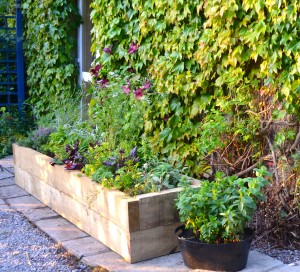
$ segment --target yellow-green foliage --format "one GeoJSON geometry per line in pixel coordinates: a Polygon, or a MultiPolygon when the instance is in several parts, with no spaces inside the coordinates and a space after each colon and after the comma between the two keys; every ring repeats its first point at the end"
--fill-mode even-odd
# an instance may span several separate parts
{"type": "Polygon", "coordinates": [[[260,151],[257,137],[260,127],[260,111],[265,110],[261,103],[262,97],[270,103],[280,102],[280,110],[284,109],[291,113],[298,113],[300,103],[299,97],[300,89],[299,84],[300,65],[299,58],[300,44],[299,39],[300,33],[300,4],[296,1],[277,1],[273,0],[245,1],[236,0],[222,1],[216,0],[206,1],[178,0],[174,1],[160,0],[94,0],[92,4],[93,11],[91,16],[94,24],[94,39],[93,50],[100,52],[99,60],[111,66],[112,72],[120,63],[131,66],[145,76],[151,78],[155,90],[151,105],[145,116],[145,128],[154,148],[161,153],[177,156],[187,164],[193,173],[201,174],[205,169],[200,165],[215,149],[228,146],[234,138],[243,149],[252,141],[255,148],[253,156],[259,156],[260,151]],[[130,55],[126,54],[131,42],[135,42],[140,46],[138,51],[130,55]],[[107,47],[113,43],[114,53],[111,57],[102,52],[102,48],[107,47]],[[212,108],[217,114],[213,115],[212,108]]]}

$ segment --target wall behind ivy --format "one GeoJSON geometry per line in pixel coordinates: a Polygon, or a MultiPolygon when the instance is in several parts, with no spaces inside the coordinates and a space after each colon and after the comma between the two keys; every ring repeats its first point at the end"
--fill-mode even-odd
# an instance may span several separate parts
{"type": "Polygon", "coordinates": [[[34,107],[36,116],[52,112],[57,108],[67,105],[71,99],[78,97],[77,77],[78,73],[78,69],[76,61],[77,28],[80,22],[80,18],[77,6],[75,0],[42,0],[44,1],[32,0],[23,1],[24,27],[24,48],[26,58],[27,82],[29,90],[29,98],[28,102],[34,107]]]}
{"type": "Polygon", "coordinates": [[[188,166],[192,173],[202,173],[206,170],[202,163],[218,149],[221,150],[235,141],[239,142],[238,153],[246,150],[251,145],[251,158],[243,167],[251,165],[254,159],[262,155],[259,136],[261,127],[280,112],[282,117],[286,113],[293,113],[299,116],[300,74],[299,52],[300,20],[300,3],[290,0],[286,1],[264,0],[255,1],[249,0],[210,1],[124,0],[94,0],[92,4],[93,11],[91,17],[94,24],[94,39],[93,50],[100,53],[99,62],[104,63],[113,70],[118,69],[120,64],[131,66],[138,72],[149,77],[154,85],[155,93],[151,96],[152,102],[145,117],[145,128],[154,148],[162,154],[176,156],[188,166]],[[133,42],[139,44],[139,50],[134,54],[126,54],[129,47],[133,42]],[[278,107],[273,113],[261,114],[269,108],[265,106],[278,103],[278,107]],[[113,55],[107,55],[101,50],[113,44],[113,55]]]}

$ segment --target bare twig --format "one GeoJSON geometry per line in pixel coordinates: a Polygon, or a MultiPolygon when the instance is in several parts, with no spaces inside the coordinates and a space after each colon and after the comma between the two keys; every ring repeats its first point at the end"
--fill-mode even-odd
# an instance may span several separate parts
{"type": "Polygon", "coordinates": [[[235,176],[239,177],[249,172],[255,168],[261,161],[259,161],[257,162],[251,166],[244,170],[236,174],[235,175],[235,176]]]}
{"type": "Polygon", "coordinates": [[[272,105],[268,107],[268,108],[257,113],[250,110],[246,110],[245,112],[253,114],[258,116],[263,113],[267,112],[273,108],[275,107],[272,105]]]}
{"type": "Polygon", "coordinates": [[[268,123],[263,127],[261,129],[260,134],[262,135],[266,135],[267,134],[270,127],[273,122],[272,118],[266,122],[268,123]]]}
{"type": "Polygon", "coordinates": [[[268,143],[271,153],[273,161],[274,167],[274,171],[276,182],[279,186],[280,183],[277,169],[277,160],[273,145],[272,144],[270,138],[267,136],[265,136],[266,139],[268,143]]]}
{"type": "Polygon", "coordinates": [[[290,148],[290,151],[294,150],[298,144],[300,140],[300,127],[299,125],[299,129],[294,142],[290,148]]]}
{"type": "MultiPolygon", "coordinates": [[[[297,124],[296,122],[280,121],[276,121],[272,120],[272,124],[277,125],[281,125],[292,126],[296,126],[297,124]]],[[[261,123],[267,123],[270,121],[266,121],[262,120],[261,123]]]]}
{"type": "MultiPolygon", "coordinates": [[[[277,185],[281,187],[281,186],[278,173],[277,166],[277,160],[273,145],[272,144],[270,139],[268,138],[270,137],[265,136],[266,139],[269,145],[271,152],[273,160],[274,167],[274,171],[276,182],[277,185]]],[[[286,203],[283,197],[282,190],[281,192],[280,190],[278,195],[280,199],[280,201],[282,205],[286,210],[290,212],[291,211],[291,207],[286,203]]]]}

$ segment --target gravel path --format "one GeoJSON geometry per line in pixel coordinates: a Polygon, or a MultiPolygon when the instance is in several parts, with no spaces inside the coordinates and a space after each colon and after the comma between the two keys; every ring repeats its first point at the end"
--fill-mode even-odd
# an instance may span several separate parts
{"type": "Polygon", "coordinates": [[[26,272],[37,271],[46,272],[50,271],[73,272],[89,272],[93,270],[81,262],[80,262],[72,255],[67,252],[60,245],[56,243],[27,220],[23,215],[16,211],[5,209],[0,210],[0,272],[26,272]]]}
{"type": "MultiPolygon", "coordinates": [[[[278,260],[279,260],[285,264],[290,264],[295,263],[300,261],[300,250],[290,250],[286,249],[274,248],[266,242],[264,243],[260,243],[260,245],[259,246],[254,244],[251,248],[259,252],[272,257],[278,260]]],[[[300,266],[299,268],[299,272],[300,272],[300,266]]]]}

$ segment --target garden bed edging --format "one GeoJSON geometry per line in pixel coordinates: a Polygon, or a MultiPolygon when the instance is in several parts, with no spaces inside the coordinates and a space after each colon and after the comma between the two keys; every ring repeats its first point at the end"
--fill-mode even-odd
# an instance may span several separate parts
{"type": "Polygon", "coordinates": [[[126,261],[133,263],[179,251],[177,238],[173,231],[180,224],[177,211],[175,207],[175,199],[180,188],[173,189],[130,197],[117,190],[111,190],[104,188],[99,184],[92,181],[79,171],[68,171],[59,165],[51,166],[50,163],[53,159],[34,150],[14,144],[13,147],[16,184],[84,231],[104,244],[123,257],[126,261]]]}

